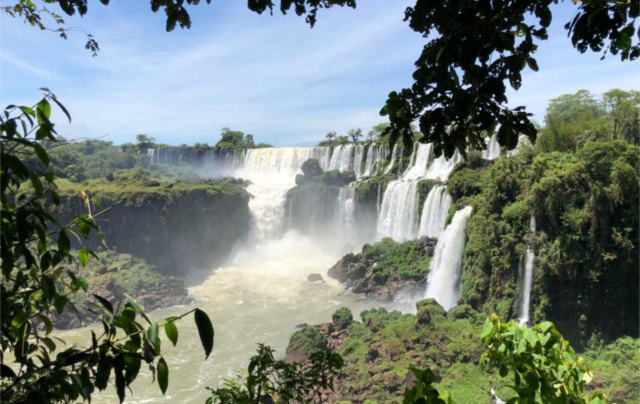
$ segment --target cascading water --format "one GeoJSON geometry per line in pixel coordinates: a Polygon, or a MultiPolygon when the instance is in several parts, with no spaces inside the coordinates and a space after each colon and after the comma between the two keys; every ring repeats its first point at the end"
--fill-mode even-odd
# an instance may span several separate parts
{"type": "Polygon", "coordinates": [[[427,237],[438,238],[444,230],[447,217],[452,201],[445,185],[437,184],[430,191],[425,201],[420,220],[420,226],[418,232],[419,237],[427,237]]]}
{"type": "Polygon", "coordinates": [[[374,173],[374,167],[379,159],[380,151],[378,144],[373,143],[368,146],[366,155],[366,159],[364,173],[361,175],[364,177],[371,177],[374,173]]]}
{"type": "Polygon", "coordinates": [[[429,167],[425,176],[426,178],[431,179],[437,180],[445,182],[452,171],[456,164],[462,160],[460,153],[456,150],[453,155],[450,159],[446,159],[444,155],[442,155],[435,159],[429,167]]]}
{"type": "Polygon", "coordinates": [[[417,191],[417,181],[405,181],[400,180],[390,182],[385,190],[380,211],[378,218],[377,229],[377,238],[390,237],[397,241],[403,241],[415,238],[416,233],[417,191]]]}
{"type": "Polygon", "coordinates": [[[425,295],[425,298],[433,298],[447,311],[456,305],[459,298],[459,283],[461,272],[462,257],[464,249],[465,239],[465,231],[468,220],[472,212],[472,206],[467,206],[455,213],[451,222],[437,242],[433,258],[431,262],[425,295]]]}
{"type": "Polygon", "coordinates": [[[399,146],[398,147],[398,143],[396,143],[393,148],[389,164],[386,168],[384,172],[384,174],[386,174],[390,173],[395,165],[399,146]]]}
{"type": "Polygon", "coordinates": [[[410,164],[401,177],[405,180],[413,180],[425,178],[428,169],[431,156],[432,144],[417,143],[414,147],[414,153],[412,153],[412,159],[410,164]]]}
{"type": "Polygon", "coordinates": [[[356,178],[360,178],[362,174],[362,167],[364,154],[365,150],[365,146],[363,145],[357,145],[356,144],[355,149],[353,164],[353,170],[356,176],[356,178]]]}
{"type": "Polygon", "coordinates": [[[353,157],[352,153],[354,145],[352,144],[347,144],[343,145],[335,146],[329,165],[328,170],[339,170],[343,172],[350,171],[352,168],[353,161],[353,157]]]}
{"type": "Polygon", "coordinates": [[[488,160],[492,160],[496,158],[500,157],[501,153],[500,150],[500,146],[498,142],[497,135],[493,135],[487,139],[487,148],[482,151],[482,155],[483,159],[488,160]]]}
{"type": "MultiPolygon", "coordinates": [[[[524,325],[528,323],[530,319],[530,303],[534,266],[535,254],[531,241],[527,248],[525,259],[524,276],[522,287],[522,299],[520,313],[519,324],[524,325]]],[[[532,216],[530,222],[530,234],[531,236],[535,235],[536,229],[536,224],[535,217],[532,216]]]]}
{"type": "Polygon", "coordinates": [[[355,212],[355,187],[350,187],[348,186],[340,188],[336,203],[336,226],[337,234],[343,236],[345,241],[353,241],[356,233],[355,212]]]}

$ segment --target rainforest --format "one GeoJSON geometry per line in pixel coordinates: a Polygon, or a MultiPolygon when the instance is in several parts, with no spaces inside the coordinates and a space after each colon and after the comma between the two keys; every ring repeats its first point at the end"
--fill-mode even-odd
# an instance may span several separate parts
{"type": "MultiPolygon", "coordinates": [[[[514,59],[482,72],[441,39],[458,40],[456,32],[429,19],[447,19],[451,10],[419,2],[404,13],[412,30],[427,35],[433,27],[440,32],[417,60],[413,86],[390,94],[380,113],[389,121],[345,129],[340,123],[313,137],[283,144],[273,135],[260,136],[224,125],[202,138],[158,133],[130,131],[114,140],[79,136],[65,127],[76,115],[63,98],[44,87],[35,101],[7,105],[0,119],[2,218],[0,400],[9,403],[146,403],[165,402],[221,404],[288,403],[384,404],[495,403],[637,403],[640,399],[640,93],[635,82],[625,88],[581,89],[548,97],[537,118],[507,103],[503,81],[517,91],[525,65],[537,72],[531,41],[546,39],[546,4],[522,11],[540,20],[538,28],[514,21],[517,3],[504,16],[496,31],[515,23],[519,46],[505,39],[483,37],[503,59],[510,48],[514,59]]],[[[47,30],[41,17],[52,17],[64,39],[70,31],[57,13],[22,0],[1,9],[9,16],[47,30]]],[[[614,34],[609,50],[623,61],[636,59],[638,46],[617,19],[607,29],[614,34]]],[[[152,10],[165,9],[168,31],[192,24],[181,2],[152,3],[152,10]]],[[[300,1],[294,9],[313,27],[319,10],[356,3],[300,1]]],[[[568,29],[577,50],[599,27],[582,22],[579,14],[568,29]]],[[[86,1],[52,1],[68,16],[87,13],[86,1]]],[[[465,30],[483,36],[485,22],[473,18],[465,30]]],[[[633,33],[637,7],[625,6],[624,15],[633,33]]],[[[258,13],[275,6],[270,2],[249,2],[249,9],[258,13]]],[[[466,21],[471,5],[457,4],[459,22],[466,21]]],[[[98,43],[87,32],[87,49],[100,56],[98,43]]],[[[484,69],[487,55],[478,49],[476,63],[484,69]]],[[[596,13],[587,4],[578,6],[581,13],[596,13]]],[[[465,39],[461,46],[472,47],[477,40],[465,39]]],[[[264,117],[256,108],[252,123],[264,117]]],[[[284,14],[293,2],[281,2],[284,14]]],[[[182,117],[185,134],[191,125],[182,117]]]]}

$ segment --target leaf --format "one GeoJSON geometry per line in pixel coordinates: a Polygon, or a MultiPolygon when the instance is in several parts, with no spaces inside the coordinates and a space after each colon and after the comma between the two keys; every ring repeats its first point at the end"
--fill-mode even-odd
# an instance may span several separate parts
{"type": "Polygon", "coordinates": [[[71,117],[69,113],[62,103],[59,102],[56,97],[55,94],[51,94],[51,97],[52,99],[64,113],[67,117],[69,121],[70,123],[71,121],[71,117]]]}
{"type": "Polygon", "coordinates": [[[159,339],[158,332],[158,324],[159,323],[155,322],[154,323],[150,325],[147,329],[146,334],[147,338],[151,344],[155,347],[157,344],[159,339]]]}
{"type": "Polygon", "coordinates": [[[41,277],[41,281],[42,289],[46,296],[49,297],[53,297],[55,294],[55,284],[53,280],[48,276],[46,275],[42,275],[41,277]]]}
{"type": "Polygon", "coordinates": [[[494,329],[494,324],[487,320],[484,324],[483,327],[483,328],[479,338],[484,339],[487,337],[492,333],[494,329]]]}
{"type": "Polygon", "coordinates": [[[174,346],[177,344],[178,338],[178,330],[172,318],[172,321],[167,322],[164,327],[165,328],[165,332],[168,338],[173,344],[174,346]]]}
{"type": "Polygon", "coordinates": [[[114,310],[112,304],[106,299],[96,294],[92,294],[100,303],[102,306],[112,314],[114,314],[114,310]]]}
{"type": "Polygon", "coordinates": [[[107,386],[109,379],[112,366],[107,360],[101,359],[98,363],[97,372],[95,380],[95,386],[100,390],[104,390],[107,386]]]}
{"type": "Polygon", "coordinates": [[[167,389],[168,385],[168,380],[169,372],[167,364],[163,357],[160,358],[157,364],[157,377],[158,383],[163,395],[164,395],[167,389]]]}
{"type": "Polygon", "coordinates": [[[151,324],[151,321],[144,311],[144,307],[137,302],[134,298],[129,295],[125,293],[124,295],[127,300],[132,307],[143,316],[148,323],[151,324]]]}
{"type": "Polygon", "coordinates": [[[79,251],[78,256],[78,257],[82,266],[85,267],[87,266],[89,259],[89,255],[86,247],[84,247],[79,251]]]}
{"type": "Polygon", "coordinates": [[[58,248],[60,252],[66,253],[69,251],[70,247],[70,241],[67,235],[65,230],[61,230],[58,235],[58,248]]]}
{"type": "Polygon", "coordinates": [[[46,151],[42,145],[34,141],[33,146],[34,150],[38,158],[48,167],[50,163],[50,160],[48,155],[46,151]]]}
{"type": "Polygon", "coordinates": [[[209,356],[213,348],[214,342],[214,330],[211,322],[207,314],[203,311],[197,308],[196,307],[194,314],[195,321],[197,326],[201,342],[203,347],[205,351],[205,360],[209,356]]]}
{"type": "Polygon", "coordinates": [[[29,177],[35,191],[37,195],[42,195],[44,189],[42,183],[38,177],[34,173],[30,173],[29,177]]]}

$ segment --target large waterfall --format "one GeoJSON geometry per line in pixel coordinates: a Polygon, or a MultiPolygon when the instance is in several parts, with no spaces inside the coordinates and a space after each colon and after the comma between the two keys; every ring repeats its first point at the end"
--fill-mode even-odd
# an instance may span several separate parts
{"type": "Polygon", "coordinates": [[[427,144],[417,143],[414,147],[414,151],[412,154],[412,158],[408,167],[401,177],[406,180],[413,180],[425,178],[429,164],[431,156],[432,144],[428,143],[427,144]]]}
{"type": "MultiPolygon", "coordinates": [[[[522,299],[520,311],[519,325],[523,325],[528,323],[530,319],[530,303],[534,266],[535,252],[534,252],[531,240],[528,245],[525,258],[524,273],[522,285],[522,299]]],[[[530,222],[530,236],[533,237],[536,231],[536,224],[535,217],[532,216],[530,222]]]]}
{"type": "Polygon", "coordinates": [[[430,191],[425,201],[421,216],[418,237],[427,237],[438,238],[444,230],[448,213],[452,202],[450,195],[447,192],[446,186],[437,183],[430,191]]]}
{"type": "Polygon", "coordinates": [[[390,182],[385,190],[378,218],[377,229],[378,238],[386,237],[390,237],[397,241],[403,241],[415,238],[416,228],[417,196],[417,181],[407,181],[400,180],[390,182]]]}
{"type": "Polygon", "coordinates": [[[462,258],[464,249],[465,237],[465,231],[468,220],[472,212],[471,206],[468,206],[455,213],[452,221],[438,240],[436,246],[434,256],[431,262],[425,295],[426,298],[433,298],[446,310],[448,310],[457,304],[459,297],[459,284],[461,273],[462,258]]]}

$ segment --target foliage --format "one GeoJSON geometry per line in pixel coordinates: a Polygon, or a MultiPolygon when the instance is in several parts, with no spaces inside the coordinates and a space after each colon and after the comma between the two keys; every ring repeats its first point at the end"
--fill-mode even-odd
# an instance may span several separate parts
{"type": "Polygon", "coordinates": [[[207,404],[243,404],[308,402],[322,402],[322,394],[332,389],[335,377],[343,365],[342,356],[331,350],[320,350],[310,354],[308,363],[302,364],[296,362],[290,363],[284,360],[275,360],[273,350],[268,346],[260,344],[256,355],[251,358],[245,377],[240,377],[236,380],[226,381],[225,386],[211,390],[211,397],[206,400],[207,404]]]}
{"type": "Polygon", "coordinates": [[[622,139],[634,144],[640,144],[640,92],[632,90],[628,91],[613,89],[604,93],[599,99],[586,90],[580,90],[574,94],[566,94],[551,100],[545,116],[545,125],[535,146],[540,150],[546,152],[557,151],[575,151],[590,141],[601,141],[622,139]]]}
{"type": "MultiPolygon", "coordinates": [[[[484,145],[483,131],[491,133],[497,129],[500,144],[511,149],[515,147],[520,134],[525,134],[535,141],[536,129],[523,106],[512,108],[507,107],[506,82],[516,91],[521,85],[521,73],[527,66],[534,71],[539,70],[534,55],[539,41],[548,39],[547,29],[552,19],[551,5],[556,2],[548,0],[522,0],[496,3],[489,0],[453,3],[444,1],[417,0],[415,6],[408,8],[404,16],[412,29],[428,38],[416,65],[413,85],[398,92],[391,92],[381,113],[388,116],[391,124],[389,131],[391,144],[401,137],[408,146],[412,138],[410,124],[419,119],[423,142],[433,142],[436,155],[452,156],[456,149],[465,156],[468,148],[479,149],[484,145]]],[[[633,60],[640,56],[640,45],[633,37],[635,21],[640,13],[640,6],[632,2],[576,2],[577,14],[565,26],[573,44],[581,53],[587,50],[620,55],[621,60],[633,60]]]]}
{"type": "Polygon", "coordinates": [[[347,254],[333,267],[329,269],[329,275],[343,282],[348,282],[354,292],[358,293],[377,294],[382,287],[390,287],[394,294],[400,287],[425,283],[429,270],[429,266],[433,252],[434,242],[429,243],[424,240],[412,240],[401,243],[396,242],[390,238],[385,238],[379,242],[372,244],[365,244],[359,254],[347,254]]]}
{"type": "Polygon", "coordinates": [[[636,403],[640,401],[640,357],[640,339],[633,339],[629,337],[623,337],[607,345],[593,344],[584,353],[584,357],[588,362],[594,375],[592,383],[587,386],[587,390],[600,389],[606,394],[610,402],[617,403],[636,403]]]}
{"type": "Polygon", "coordinates": [[[588,395],[585,391],[585,385],[591,381],[593,376],[582,358],[578,356],[569,344],[555,328],[551,322],[543,322],[531,328],[519,326],[515,321],[503,323],[495,314],[486,321],[480,336],[487,347],[482,359],[483,366],[488,370],[498,369],[502,377],[513,374],[514,380],[513,389],[517,396],[508,400],[508,404],[544,402],[542,403],[596,404],[605,403],[604,395],[598,392],[588,395]]]}
{"type": "Polygon", "coordinates": [[[447,185],[456,209],[471,203],[475,212],[468,222],[461,285],[461,299],[476,309],[513,319],[520,312],[521,291],[519,287],[527,246],[532,245],[536,254],[532,299],[532,316],[537,321],[549,318],[578,348],[584,345],[593,332],[600,332],[605,341],[625,335],[638,336],[638,228],[639,218],[637,208],[640,163],[638,147],[620,139],[602,142],[588,141],[576,151],[546,153],[530,149],[512,157],[505,157],[475,165],[469,161],[462,163],[451,173],[447,185]],[[535,217],[537,226],[535,235],[528,230],[531,217],[535,217]]]}
{"type": "Polygon", "coordinates": [[[351,312],[348,308],[344,307],[335,312],[332,316],[332,321],[334,325],[335,325],[340,329],[346,329],[353,321],[353,316],[351,312]]]}
{"type": "Polygon", "coordinates": [[[326,350],[328,347],[328,343],[326,337],[322,334],[319,331],[316,327],[310,326],[306,326],[297,331],[290,337],[289,344],[290,348],[295,350],[302,349],[307,355],[318,350],[326,350]]]}
{"type": "MultiPolygon", "coordinates": [[[[45,144],[50,160],[50,168],[57,177],[68,179],[74,182],[81,182],[91,178],[112,177],[115,171],[137,167],[143,167],[148,168],[150,165],[148,157],[131,150],[123,150],[109,142],[93,140],[65,143],[63,139],[59,139],[55,143],[45,144]]],[[[41,163],[36,157],[32,157],[27,160],[27,166],[33,168],[37,166],[42,169],[41,163]]]]}
{"type": "MultiPolygon", "coordinates": [[[[63,225],[59,224],[44,207],[46,199],[59,204],[60,196],[56,190],[54,173],[49,169],[50,158],[42,143],[56,141],[54,125],[50,120],[51,103],[55,103],[70,118],[67,111],[46,88],[45,97],[33,107],[9,105],[0,117],[0,175],[2,228],[0,234],[2,273],[0,288],[1,309],[0,364],[2,371],[1,400],[7,402],[71,402],[81,398],[89,401],[95,389],[104,390],[113,374],[119,400],[124,401],[126,387],[136,378],[143,360],[155,371],[162,393],[167,390],[168,368],[162,355],[158,329],[193,312],[203,321],[197,323],[205,348],[213,342],[213,334],[208,332],[211,323],[206,315],[197,308],[178,317],[151,322],[140,305],[131,298],[124,307],[115,308],[103,297],[95,295],[96,307],[101,308],[104,331],[98,335],[92,332],[88,347],[59,349],[51,336],[52,328],[50,317],[54,311],[60,314],[73,308],[70,298],[75,291],[88,289],[88,283],[64,267],[76,263],[86,267],[93,252],[86,247],[79,250],[76,258],[71,252],[70,234],[79,240],[88,238],[91,229],[97,229],[95,218],[91,211],[63,225]],[[43,165],[29,169],[24,161],[36,155],[43,165]],[[135,320],[139,314],[148,324],[146,326],[135,320]]],[[[87,194],[82,192],[86,208],[91,205],[87,194]]],[[[173,334],[175,327],[168,325],[173,334]]]]}
{"type": "MultiPolygon", "coordinates": [[[[241,131],[235,131],[225,127],[221,131],[221,139],[216,143],[215,147],[232,148],[255,148],[254,138],[252,134],[246,134],[241,131]]],[[[267,147],[270,145],[261,144],[260,148],[261,147],[267,147]]]]}

